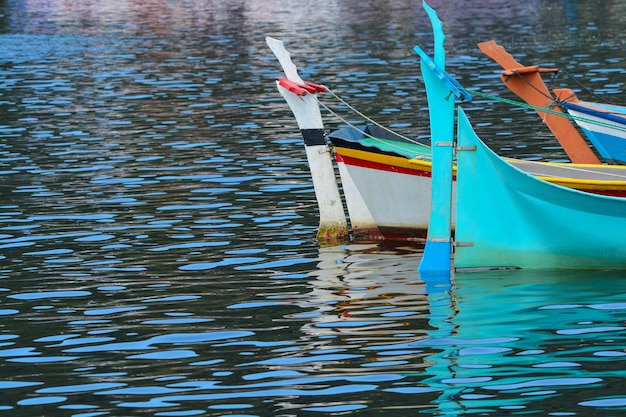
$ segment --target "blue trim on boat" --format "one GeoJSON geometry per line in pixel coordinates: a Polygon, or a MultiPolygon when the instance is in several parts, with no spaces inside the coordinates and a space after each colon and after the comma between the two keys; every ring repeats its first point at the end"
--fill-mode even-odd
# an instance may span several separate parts
{"type": "MultiPolygon", "coordinates": [[[[565,107],[568,111],[577,112],[584,115],[606,121],[604,124],[590,120],[575,119],[578,125],[586,135],[602,158],[609,162],[622,164],[626,163],[626,114],[622,116],[587,107],[572,103],[564,102],[565,107]]],[[[609,108],[615,106],[605,106],[593,103],[593,106],[610,111],[609,108]]]]}
{"type": "Polygon", "coordinates": [[[600,132],[583,127],[581,128],[584,132],[603,158],[608,161],[622,164],[626,163],[626,140],[622,137],[617,136],[600,132]]]}
{"type": "Polygon", "coordinates": [[[578,103],[585,105],[591,106],[606,110],[610,112],[615,113],[622,114],[626,116],[626,107],[617,105],[605,104],[607,103],[592,102],[584,101],[580,100],[578,103]]]}
{"type": "Polygon", "coordinates": [[[568,102],[562,102],[566,109],[570,109],[578,112],[608,120],[621,124],[626,126],[626,114],[622,116],[617,115],[598,110],[593,109],[588,107],[568,102]]]}

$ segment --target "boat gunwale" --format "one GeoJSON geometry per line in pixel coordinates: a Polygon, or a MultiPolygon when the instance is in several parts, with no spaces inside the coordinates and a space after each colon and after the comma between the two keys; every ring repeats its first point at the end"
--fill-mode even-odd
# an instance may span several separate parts
{"type": "MultiPolygon", "coordinates": [[[[384,165],[390,167],[383,170],[392,171],[398,168],[405,170],[425,172],[428,177],[432,172],[432,164],[430,160],[415,158],[410,158],[396,154],[357,142],[348,141],[344,143],[357,144],[362,149],[358,149],[335,145],[335,152],[343,158],[355,159],[364,162],[359,165],[377,169],[375,165],[384,165]],[[376,157],[372,158],[373,153],[376,157]]],[[[593,168],[597,169],[598,165],[590,164],[575,164],[556,162],[545,162],[527,161],[510,158],[502,158],[516,165],[525,172],[545,181],[568,187],[582,190],[609,191],[623,191],[626,197],[626,180],[604,180],[533,174],[524,169],[524,165],[543,166],[558,168],[587,170],[593,168]]],[[[609,171],[622,171],[626,179],[626,166],[606,166],[609,171]]],[[[425,176],[426,175],[412,172],[404,172],[413,175],[425,176]]],[[[456,165],[452,169],[456,173],[456,165]]]]}

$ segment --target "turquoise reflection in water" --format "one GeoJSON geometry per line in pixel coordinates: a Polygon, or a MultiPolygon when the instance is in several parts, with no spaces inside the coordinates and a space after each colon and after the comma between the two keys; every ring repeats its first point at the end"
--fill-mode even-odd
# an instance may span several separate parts
{"type": "Polygon", "coordinates": [[[527,412],[545,413],[557,404],[566,404],[571,413],[578,408],[567,399],[574,397],[587,400],[579,402],[584,407],[622,407],[620,381],[623,372],[626,308],[626,283],[614,273],[582,271],[518,271],[456,274],[449,291],[431,294],[431,323],[435,328],[428,339],[415,343],[420,346],[430,346],[441,351],[427,358],[431,364],[427,372],[432,375],[426,383],[441,393],[437,405],[442,415],[476,412],[494,413],[498,410],[523,410],[527,412]]]}

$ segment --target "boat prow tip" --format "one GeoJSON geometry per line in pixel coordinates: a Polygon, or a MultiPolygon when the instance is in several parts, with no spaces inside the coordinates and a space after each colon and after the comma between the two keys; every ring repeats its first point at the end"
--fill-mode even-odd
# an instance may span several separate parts
{"type": "Polygon", "coordinates": [[[298,84],[304,84],[304,82],[298,74],[298,71],[296,66],[291,59],[291,55],[287,49],[286,49],[283,41],[266,35],[266,43],[278,60],[288,80],[289,80],[298,84]]]}
{"type": "Polygon", "coordinates": [[[283,47],[284,49],[284,43],[283,41],[270,36],[265,36],[265,39],[266,43],[270,49],[273,49],[275,47],[283,47]]]}

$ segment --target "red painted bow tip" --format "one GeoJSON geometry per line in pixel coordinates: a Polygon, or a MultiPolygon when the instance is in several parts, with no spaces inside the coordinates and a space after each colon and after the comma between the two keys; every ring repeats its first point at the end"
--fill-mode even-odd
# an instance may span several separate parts
{"type": "Polygon", "coordinates": [[[279,80],[279,85],[291,92],[298,95],[303,96],[307,94],[307,93],[314,94],[318,92],[327,92],[328,90],[325,86],[305,81],[304,84],[300,84],[287,79],[288,78],[281,77],[279,80]]]}

